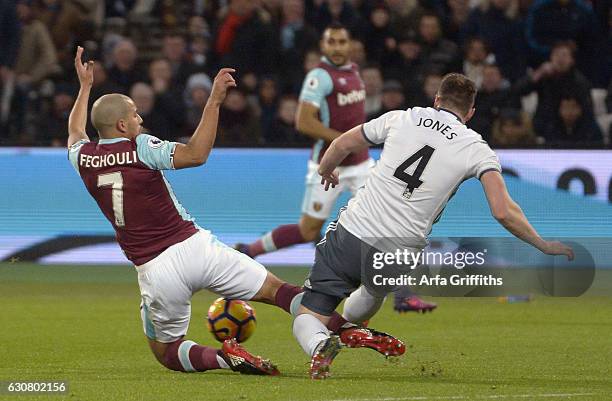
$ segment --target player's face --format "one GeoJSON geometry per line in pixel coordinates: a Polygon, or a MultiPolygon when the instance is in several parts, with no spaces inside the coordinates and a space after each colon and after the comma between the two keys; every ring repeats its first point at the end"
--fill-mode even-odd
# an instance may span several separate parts
{"type": "Polygon", "coordinates": [[[344,65],[349,61],[350,41],[348,31],[344,29],[327,29],[324,33],[321,42],[321,49],[324,55],[334,64],[338,66],[344,65]]]}
{"type": "Polygon", "coordinates": [[[141,125],[143,121],[141,117],[138,113],[135,104],[130,100],[128,116],[126,118],[126,130],[129,138],[133,138],[137,136],[141,131],[142,127],[141,125]]]}

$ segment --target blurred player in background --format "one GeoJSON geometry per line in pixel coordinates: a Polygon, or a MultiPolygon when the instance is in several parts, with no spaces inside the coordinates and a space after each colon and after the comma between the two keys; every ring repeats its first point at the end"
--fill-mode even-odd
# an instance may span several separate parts
{"type": "Polygon", "coordinates": [[[349,60],[350,36],[348,30],[340,25],[331,25],[324,32],[320,44],[323,56],[317,67],[309,72],[304,81],[299,99],[299,105],[296,117],[296,127],[300,133],[316,139],[308,165],[306,180],[306,189],[302,206],[302,215],[298,224],[290,224],[279,226],[250,245],[237,244],[237,249],[253,257],[297,244],[318,241],[324,223],[330,215],[337,199],[343,191],[350,191],[354,194],[364,183],[369,170],[374,163],[366,149],[348,155],[340,164],[340,183],[336,189],[326,192],[320,186],[317,171],[319,163],[331,141],[347,130],[365,121],[365,86],[360,76],[358,66],[349,60]]]}
{"type": "MultiPolygon", "coordinates": [[[[227,298],[258,301],[275,305],[289,312],[297,309],[302,288],[284,283],[251,258],[221,243],[208,231],[200,228],[178,201],[161,170],[195,167],[205,163],[212,149],[216,137],[219,109],[228,89],[236,85],[229,68],[221,69],[215,79],[199,124],[187,144],[164,141],[142,132],[142,120],[132,99],[120,94],[104,95],[92,107],[92,123],[100,135],[99,142],[91,142],[85,132],[88,100],[93,82],[94,62],[81,63],[83,49],[79,47],[75,59],[75,66],[81,87],[69,119],[68,155],[71,163],[82,179],[87,189],[115,230],[118,242],[127,257],[136,267],[142,300],[141,313],[144,331],[152,351],[159,362],[168,369],[187,372],[226,368],[248,374],[276,375],[279,371],[268,361],[250,354],[234,340],[226,340],[220,350],[199,345],[185,339],[191,315],[191,298],[196,291],[207,289],[227,298]]],[[[333,331],[352,338],[351,346],[372,348],[380,352],[385,351],[376,344],[385,342],[389,337],[383,333],[357,328],[335,313],[329,327],[333,331]]]]}
{"type": "MultiPolygon", "coordinates": [[[[279,226],[251,244],[236,244],[236,249],[252,257],[294,245],[318,240],[324,223],[329,217],[338,198],[344,191],[349,191],[354,195],[365,184],[369,171],[375,162],[369,156],[367,147],[348,154],[339,164],[339,184],[332,190],[326,191],[319,185],[318,166],[330,143],[344,132],[365,122],[365,86],[359,74],[359,67],[349,59],[350,49],[350,32],[340,24],[332,24],[324,31],[320,44],[323,56],[318,66],[307,74],[302,87],[296,119],[296,128],[302,133],[315,139],[306,177],[306,188],[302,206],[302,215],[298,223],[279,226]]],[[[402,312],[411,311],[424,312],[437,308],[435,304],[426,302],[409,293],[403,292],[396,297],[394,308],[402,312]]]]}
{"type": "Polygon", "coordinates": [[[574,258],[572,249],[562,243],[543,240],[529,223],[519,206],[510,198],[503,179],[498,158],[479,134],[464,125],[473,116],[476,87],[473,81],[460,74],[449,74],[443,80],[434,101],[434,107],[392,111],[350,130],[332,142],[319,167],[325,191],[341,183],[337,169],[347,155],[374,145],[384,144],[384,149],[380,159],[364,186],[340,213],[337,222],[331,223],[323,240],[317,244],[315,260],[294,326],[294,335],[306,353],[311,356],[311,378],[325,378],[329,373],[329,366],[340,349],[339,340],[325,333],[324,329],[330,315],[344,298],[352,294],[345,304],[345,313],[349,312],[360,321],[375,314],[379,305],[374,300],[385,295],[376,293],[386,289],[360,286],[364,270],[373,266],[362,260],[363,249],[381,250],[380,243],[387,245],[383,252],[406,250],[416,253],[424,248],[432,226],[440,217],[447,203],[462,182],[472,177],[478,178],[481,182],[493,216],[512,234],[548,255],[566,255],[570,260],[574,258]]]}

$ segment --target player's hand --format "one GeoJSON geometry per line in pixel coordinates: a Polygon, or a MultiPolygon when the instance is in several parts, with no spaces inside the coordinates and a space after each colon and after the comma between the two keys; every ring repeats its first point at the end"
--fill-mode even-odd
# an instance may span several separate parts
{"type": "Polygon", "coordinates": [[[332,172],[328,174],[322,175],[321,184],[325,186],[324,187],[325,191],[328,191],[330,187],[335,189],[335,186],[339,184],[339,180],[338,173],[334,171],[332,171],[332,172]]]}
{"type": "Polygon", "coordinates": [[[235,72],[235,69],[229,68],[222,68],[218,73],[215,78],[213,84],[209,100],[213,102],[217,106],[221,105],[225,98],[227,93],[227,90],[232,87],[236,87],[236,82],[231,74],[235,72]]]}
{"type": "Polygon", "coordinates": [[[82,47],[78,45],[75,60],[75,67],[77,74],[81,87],[91,87],[93,84],[93,76],[94,62],[90,61],[83,63],[81,59],[83,51],[82,47]]]}
{"type": "Polygon", "coordinates": [[[542,250],[545,254],[552,255],[565,255],[571,262],[574,258],[574,252],[572,248],[560,242],[556,241],[547,241],[543,250],[542,250]]]}

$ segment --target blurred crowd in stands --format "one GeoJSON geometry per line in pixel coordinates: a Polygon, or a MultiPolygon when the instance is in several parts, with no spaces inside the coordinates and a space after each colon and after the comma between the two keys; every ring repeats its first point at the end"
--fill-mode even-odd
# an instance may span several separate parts
{"type": "MultiPolygon", "coordinates": [[[[312,141],[295,130],[294,121],[303,77],[320,61],[318,42],[322,30],[334,20],[350,28],[352,60],[360,65],[367,92],[366,110],[370,119],[391,110],[431,104],[443,74],[454,71],[464,73],[477,83],[476,115],[468,124],[495,147],[608,147],[612,110],[612,14],[608,0],[323,0],[0,0],[0,146],[65,146],[68,116],[78,90],[73,64],[77,44],[86,47],[85,59],[95,59],[95,79],[90,104],[105,93],[118,92],[132,96],[147,129],[162,139],[185,140],[195,129],[211,88],[211,79],[220,66],[236,67],[239,86],[229,93],[221,111],[217,144],[229,146],[307,146],[312,141]]],[[[87,127],[91,137],[97,136],[91,126],[87,127]]]]}

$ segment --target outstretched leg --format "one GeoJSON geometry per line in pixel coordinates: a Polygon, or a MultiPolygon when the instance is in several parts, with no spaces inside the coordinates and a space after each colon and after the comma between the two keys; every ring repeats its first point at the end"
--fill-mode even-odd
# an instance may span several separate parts
{"type": "Polygon", "coordinates": [[[330,323],[333,312],[343,298],[309,289],[305,293],[297,312],[298,316],[294,319],[293,330],[294,336],[304,351],[311,357],[310,376],[314,379],[323,379],[328,377],[330,366],[342,346],[353,348],[365,347],[373,349],[386,356],[400,356],[406,351],[403,342],[388,334],[374,330],[353,325],[340,331],[339,335],[330,334],[326,327],[330,323]]]}
{"type": "Polygon", "coordinates": [[[187,240],[175,245],[150,262],[137,267],[139,284],[142,300],[140,309],[144,332],[148,339],[150,347],[157,360],[168,369],[183,372],[197,372],[223,368],[228,368],[241,373],[274,375],[279,373],[272,364],[261,358],[250,354],[234,340],[226,340],[220,349],[202,346],[192,341],[185,340],[191,316],[191,299],[194,292],[201,288],[209,288],[229,293],[235,288],[235,294],[254,294],[265,280],[267,271],[251,271],[241,270],[239,261],[251,259],[222,244],[207,232],[201,231],[187,240]]]}
{"type": "MultiPolygon", "coordinates": [[[[268,271],[264,283],[258,292],[251,300],[265,303],[277,306],[293,316],[297,316],[303,295],[304,288],[282,281],[273,274],[268,271]]],[[[326,322],[327,328],[334,333],[338,333],[349,327],[354,327],[355,325],[350,323],[339,314],[337,312],[333,312],[326,322]]]]}
{"type": "Polygon", "coordinates": [[[192,341],[180,339],[170,343],[162,343],[154,340],[148,339],[150,348],[159,363],[171,370],[185,372],[200,372],[208,370],[221,369],[229,369],[229,365],[225,361],[222,356],[221,350],[199,345],[192,341]]]}
{"type": "Polygon", "coordinates": [[[192,341],[180,339],[170,343],[163,343],[149,339],[149,345],[157,360],[168,369],[183,372],[200,372],[217,369],[230,369],[244,374],[263,375],[279,375],[278,369],[271,363],[258,356],[254,356],[247,351],[234,340],[226,340],[221,349],[217,349],[199,345],[192,341]]]}

